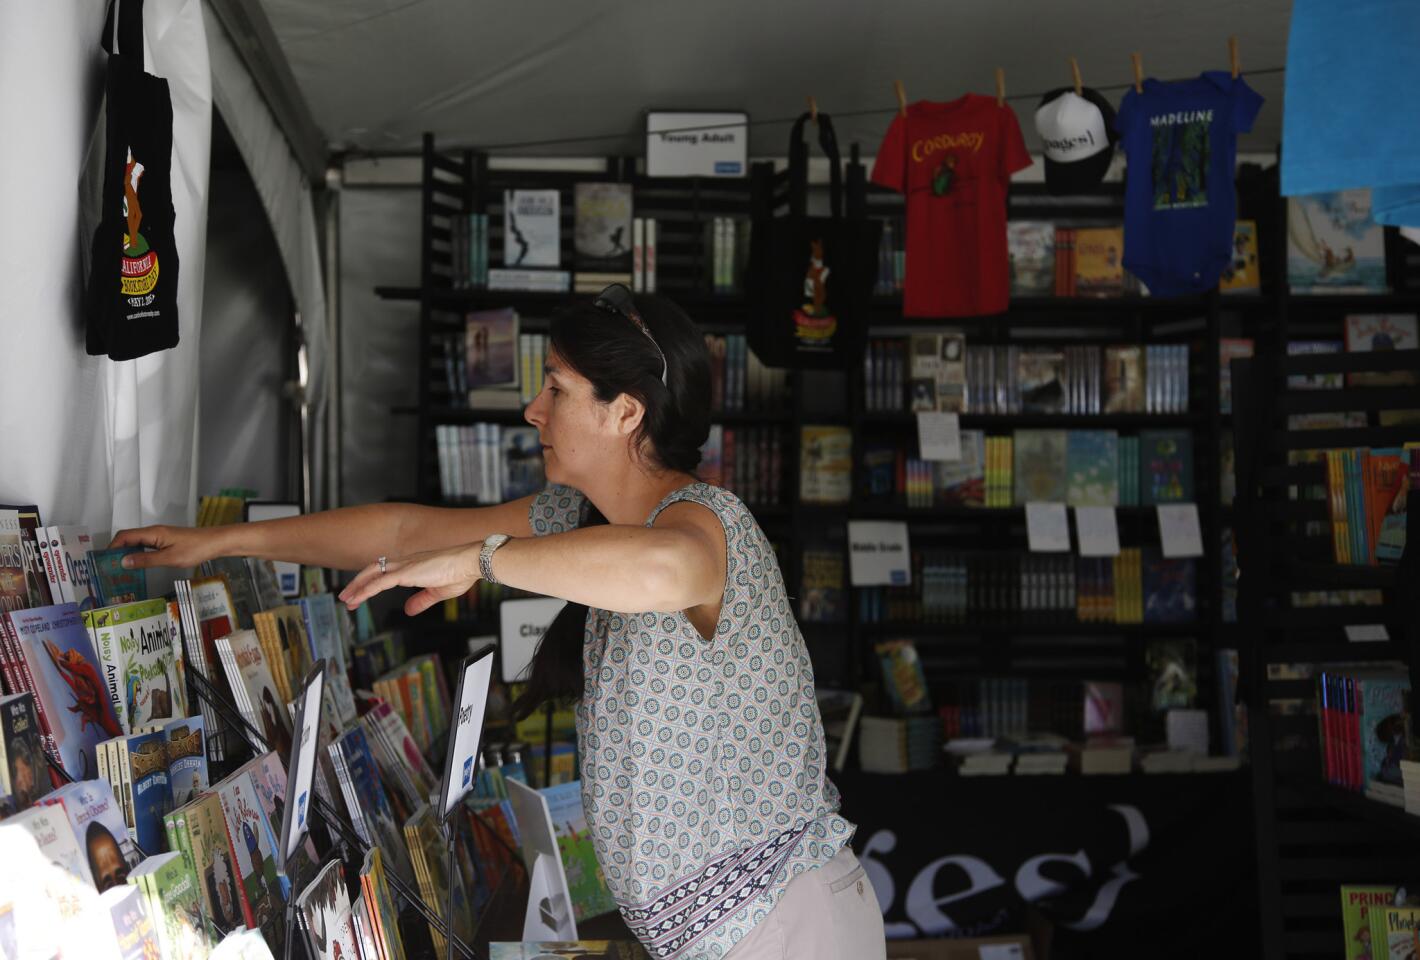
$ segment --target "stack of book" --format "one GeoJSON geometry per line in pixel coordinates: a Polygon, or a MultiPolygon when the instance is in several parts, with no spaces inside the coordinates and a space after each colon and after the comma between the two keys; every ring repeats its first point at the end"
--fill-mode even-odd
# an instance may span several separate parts
{"type": "Polygon", "coordinates": [[[1076,750],[1078,768],[1081,775],[1126,775],[1132,772],[1133,766],[1134,744],[1132,737],[1115,735],[1106,737],[1092,737],[1076,750]]]}
{"type": "Polygon", "coordinates": [[[1334,558],[1337,563],[1373,566],[1398,562],[1404,550],[1406,537],[1408,490],[1420,487],[1420,443],[1407,443],[1404,448],[1366,449],[1331,449],[1324,452],[1327,475],[1327,494],[1334,558]]]}
{"type": "Polygon", "coordinates": [[[940,751],[940,726],[934,716],[898,717],[862,716],[859,722],[859,758],[862,771],[872,773],[901,773],[934,768],[937,764],[940,751]]]}
{"type": "Polygon", "coordinates": [[[960,763],[957,767],[958,774],[962,776],[997,776],[1010,774],[1015,756],[1011,751],[992,748],[960,754],[960,763]]]}
{"type": "Polygon", "coordinates": [[[748,344],[744,334],[706,334],[705,340],[710,359],[712,412],[781,412],[789,401],[788,370],[766,367],[748,344]]]}
{"type": "Polygon", "coordinates": [[[464,332],[441,335],[443,385],[448,405],[455,408],[515,410],[531,402],[542,389],[548,341],[547,334],[521,332],[519,315],[510,308],[469,312],[466,316],[464,332]]]}

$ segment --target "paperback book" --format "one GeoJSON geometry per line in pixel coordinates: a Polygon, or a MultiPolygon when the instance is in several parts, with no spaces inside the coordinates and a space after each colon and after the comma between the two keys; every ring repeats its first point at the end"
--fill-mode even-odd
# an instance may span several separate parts
{"type": "Polygon", "coordinates": [[[129,733],[157,722],[186,715],[186,697],[180,650],[176,642],[176,627],[166,601],[158,599],[95,609],[84,613],[84,621],[91,634],[107,691],[124,732],[129,733]]]}

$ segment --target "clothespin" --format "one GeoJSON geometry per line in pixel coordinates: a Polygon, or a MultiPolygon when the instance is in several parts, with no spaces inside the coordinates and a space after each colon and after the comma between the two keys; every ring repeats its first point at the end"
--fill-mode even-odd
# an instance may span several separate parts
{"type": "Polygon", "coordinates": [[[816,100],[813,96],[809,96],[807,100],[811,119],[814,123],[818,123],[818,110],[816,100]]]}
{"type": "Polygon", "coordinates": [[[1131,54],[1134,78],[1134,88],[1136,93],[1142,94],[1142,86],[1143,76],[1141,55],[1136,52],[1131,54]]]}
{"type": "Polygon", "coordinates": [[[1235,35],[1229,37],[1228,41],[1231,77],[1235,80],[1239,78],[1240,74],[1240,62],[1239,58],[1237,37],[1235,35]]]}
{"type": "Polygon", "coordinates": [[[1074,89],[1077,96],[1082,96],[1082,88],[1083,90],[1082,78],[1077,59],[1072,56],[1069,61],[1073,79],[1074,89]]]}
{"type": "Polygon", "coordinates": [[[894,80],[894,89],[898,103],[899,115],[903,117],[907,116],[907,101],[904,86],[901,80],[894,80]]]}
{"type": "Polygon", "coordinates": [[[1005,92],[1005,81],[1003,68],[998,67],[996,70],[996,98],[998,107],[1004,105],[1006,97],[1005,92]]]}

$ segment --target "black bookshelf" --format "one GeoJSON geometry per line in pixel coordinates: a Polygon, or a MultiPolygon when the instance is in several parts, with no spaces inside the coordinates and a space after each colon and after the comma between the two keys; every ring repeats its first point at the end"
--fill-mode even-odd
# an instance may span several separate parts
{"type": "MultiPolygon", "coordinates": [[[[1312,431],[1297,429],[1288,414],[1316,410],[1365,410],[1368,423],[1404,396],[1413,407],[1418,388],[1299,389],[1288,375],[1410,370],[1420,374],[1420,352],[1285,355],[1293,306],[1330,313],[1333,333],[1346,313],[1382,312],[1378,305],[1398,302],[1396,297],[1297,298],[1292,305],[1284,295],[1277,341],[1251,359],[1233,360],[1238,500],[1232,516],[1237,528],[1240,620],[1247,626],[1242,689],[1248,708],[1262,941],[1267,960],[1336,953],[1342,942],[1338,889],[1342,883],[1407,883],[1420,848],[1420,817],[1327,783],[1320,768],[1313,680],[1293,666],[1394,659],[1408,664],[1413,690],[1420,687],[1420,510],[1409,510],[1406,551],[1394,566],[1338,565],[1333,560],[1329,515],[1324,501],[1326,477],[1322,463],[1296,464],[1287,459],[1291,451],[1352,447],[1420,440],[1420,424],[1387,428],[1368,426],[1312,431]],[[1380,590],[1384,604],[1296,605],[1295,591],[1380,590]],[[1346,625],[1383,624],[1389,638],[1382,642],[1348,643],[1346,625]],[[1309,900],[1328,893],[1331,904],[1309,900]]],[[[1318,329],[1312,317],[1301,326],[1309,337],[1318,329]]]]}

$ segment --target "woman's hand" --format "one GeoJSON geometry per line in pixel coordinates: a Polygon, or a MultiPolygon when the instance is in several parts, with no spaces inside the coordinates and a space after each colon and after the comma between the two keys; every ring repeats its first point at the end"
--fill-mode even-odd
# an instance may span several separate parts
{"type": "Polygon", "coordinates": [[[378,593],[397,586],[423,588],[406,600],[403,611],[409,616],[416,616],[437,603],[466,593],[479,580],[478,555],[481,544],[413,554],[404,558],[387,559],[383,573],[377,561],[364,568],[339,595],[339,599],[351,610],[378,593]]]}
{"type": "Polygon", "coordinates": [[[197,528],[160,525],[144,527],[122,530],[113,539],[108,548],[136,546],[150,548],[150,552],[134,553],[124,558],[122,564],[125,568],[138,569],[157,567],[193,568],[206,561],[223,555],[219,545],[219,527],[197,528]]]}

